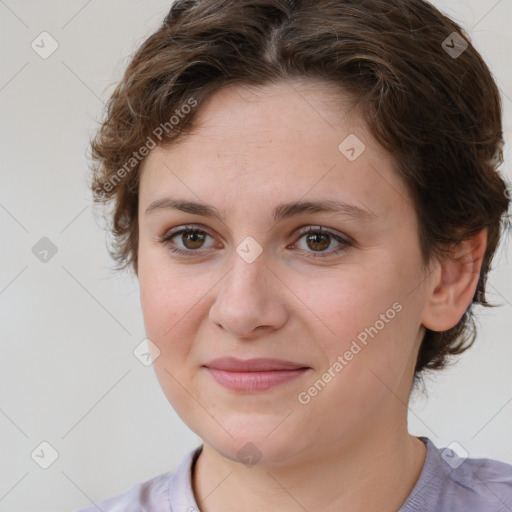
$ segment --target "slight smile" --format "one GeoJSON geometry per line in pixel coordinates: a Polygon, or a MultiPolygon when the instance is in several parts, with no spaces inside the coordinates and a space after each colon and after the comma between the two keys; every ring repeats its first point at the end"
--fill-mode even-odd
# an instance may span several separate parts
{"type": "Polygon", "coordinates": [[[228,389],[240,392],[252,392],[265,391],[273,387],[295,379],[301,376],[312,368],[303,365],[289,361],[276,359],[260,358],[242,360],[230,357],[216,359],[205,365],[203,365],[217,382],[228,389]]]}

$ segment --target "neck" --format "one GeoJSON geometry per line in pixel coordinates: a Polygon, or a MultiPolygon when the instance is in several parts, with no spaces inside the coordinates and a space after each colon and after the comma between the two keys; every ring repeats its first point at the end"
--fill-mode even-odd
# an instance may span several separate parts
{"type": "Polygon", "coordinates": [[[425,461],[426,449],[422,441],[408,434],[406,425],[395,425],[388,427],[359,432],[349,440],[345,439],[336,444],[331,443],[313,454],[303,455],[292,463],[279,467],[259,464],[249,467],[220,455],[213,447],[205,443],[195,466],[192,482],[197,503],[202,512],[243,510],[247,512],[254,512],[272,508],[285,512],[295,512],[307,510],[358,512],[396,512],[408,497],[419,477],[425,461]]]}

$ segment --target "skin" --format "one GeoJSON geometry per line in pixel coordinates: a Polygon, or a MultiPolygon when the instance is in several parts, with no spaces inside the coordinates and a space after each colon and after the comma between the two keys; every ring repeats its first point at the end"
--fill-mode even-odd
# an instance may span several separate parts
{"type": "Polygon", "coordinates": [[[164,394],[185,423],[205,442],[193,473],[193,491],[202,512],[274,509],[282,511],[395,511],[403,504],[418,479],[425,460],[425,445],[407,432],[407,408],[417,354],[425,329],[446,330],[456,324],[473,298],[486,240],[485,230],[455,249],[453,258],[422,267],[417,221],[407,189],[393,170],[393,158],[376,143],[346,96],[337,95],[325,85],[312,80],[253,88],[237,86],[221,89],[202,106],[193,132],[177,145],[154,148],[144,162],[139,191],[139,283],[146,335],[160,351],[153,364],[164,394]],[[261,393],[239,393],[220,386],[202,365],[215,358],[229,355],[241,358],[269,357],[293,360],[311,368],[299,378],[261,393]],[[275,223],[269,213],[283,201],[340,199],[371,211],[376,217],[369,222],[331,213],[307,213],[275,223]],[[360,332],[371,326],[397,302],[403,307],[344,367],[306,404],[299,403],[297,394],[308,390],[349,348],[360,332]],[[168,196],[212,204],[225,216],[222,221],[168,208],[145,213],[152,201],[168,196]],[[340,244],[332,237],[316,242],[298,232],[307,226],[327,228],[342,237],[350,237],[356,243],[335,254],[340,244]],[[160,240],[170,229],[189,224],[208,233],[201,244],[180,234],[164,244],[160,240]],[[355,134],[367,148],[355,161],[348,160],[337,147],[349,134],[355,134]],[[263,250],[251,264],[238,255],[236,249],[250,235],[263,250]],[[262,455],[255,465],[244,464],[236,453],[250,441],[262,455]],[[170,252],[172,244],[192,254],[181,257],[170,252]]]}

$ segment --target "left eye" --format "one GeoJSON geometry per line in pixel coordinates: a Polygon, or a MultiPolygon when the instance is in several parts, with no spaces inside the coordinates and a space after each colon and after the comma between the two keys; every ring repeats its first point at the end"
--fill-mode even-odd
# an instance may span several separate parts
{"type": "Polygon", "coordinates": [[[299,240],[304,238],[308,247],[318,249],[313,251],[313,254],[308,255],[307,257],[324,257],[323,255],[326,251],[322,249],[330,246],[332,239],[339,243],[339,247],[327,252],[327,255],[337,254],[338,253],[345,250],[352,245],[351,241],[335,233],[321,227],[315,228],[310,227],[305,231],[299,233],[299,240]]]}
{"type": "MultiPolygon", "coordinates": [[[[297,241],[304,238],[307,245],[312,251],[304,251],[309,253],[305,257],[325,257],[324,254],[329,255],[336,254],[345,250],[349,247],[353,245],[351,241],[335,233],[320,227],[310,227],[297,235],[297,241]],[[324,251],[331,245],[332,239],[339,243],[338,247],[330,251],[324,251]]],[[[158,240],[167,247],[171,252],[186,256],[199,252],[202,247],[206,237],[212,238],[208,233],[201,229],[188,226],[171,231],[158,240]],[[178,247],[175,243],[171,242],[176,236],[183,243],[184,248],[178,247]]]]}

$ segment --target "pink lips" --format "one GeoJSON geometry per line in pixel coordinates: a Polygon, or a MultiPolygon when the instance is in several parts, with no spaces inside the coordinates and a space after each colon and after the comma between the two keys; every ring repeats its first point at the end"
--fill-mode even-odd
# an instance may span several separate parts
{"type": "Polygon", "coordinates": [[[259,358],[244,360],[228,357],[216,359],[204,365],[216,381],[225,387],[235,391],[248,392],[264,391],[274,386],[290,381],[304,374],[309,368],[293,362],[275,359],[259,358]]]}

